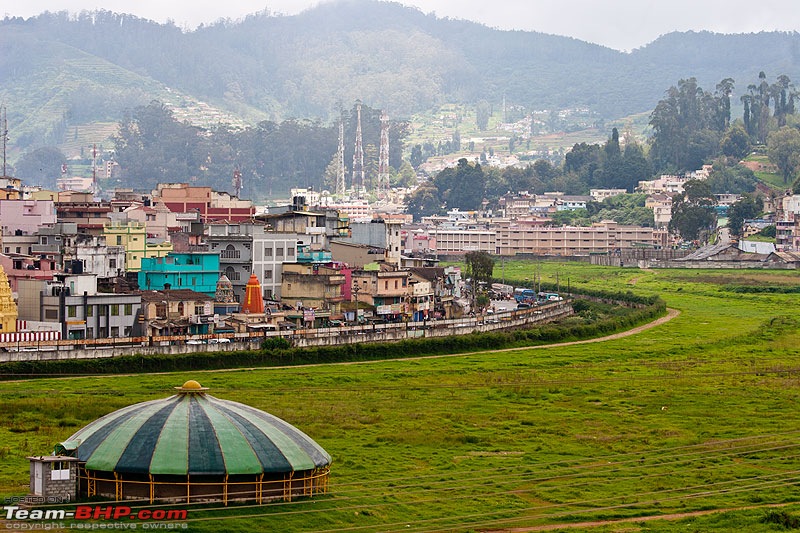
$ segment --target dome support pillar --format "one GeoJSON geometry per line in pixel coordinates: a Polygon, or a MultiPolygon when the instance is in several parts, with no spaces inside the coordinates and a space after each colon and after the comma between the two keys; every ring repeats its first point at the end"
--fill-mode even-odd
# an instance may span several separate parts
{"type": "Polygon", "coordinates": [[[122,501],[123,497],[123,487],[118,472],[114,471],[115,489],[115,501],[122,501]]]}

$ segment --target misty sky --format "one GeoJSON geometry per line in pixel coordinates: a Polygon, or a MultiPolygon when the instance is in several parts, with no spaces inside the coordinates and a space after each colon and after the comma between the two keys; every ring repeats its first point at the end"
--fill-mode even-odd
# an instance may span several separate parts
{"type": "MultiPolygon", "coordinates": [[[[621,50],[630,50],[644,45],[670,31],[707,30],[722,33],[744,33],[779,30],[800,32],[800,11],[795,0],[636,0],[400,0],[398,3],[419,8],[422,12],[444,17],[471,20],[500,29],[519,29],[569,36],[621,50]]],[[[0,16],[34,16],[45,11],[78,11],[100,9],[130,14],[160,22],[171,21],[180,27],[190,30],[202,23],[211,23],[220,19],[235,19],[267,9],[270,13],[292,15],[319,3],[318,0],[31,0],[0,0],[0,16]]]]}

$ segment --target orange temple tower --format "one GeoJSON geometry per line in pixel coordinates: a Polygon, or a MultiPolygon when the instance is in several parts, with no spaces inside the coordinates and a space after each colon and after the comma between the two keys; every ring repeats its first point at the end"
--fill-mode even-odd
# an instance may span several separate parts
{"type": "Polygon", "coordinates": [[[241,307],[241,313],[264,314],[264,304],[262,295],[260,282],[255,274],[252,274],[246,285],[244,302],[241,307]]]}

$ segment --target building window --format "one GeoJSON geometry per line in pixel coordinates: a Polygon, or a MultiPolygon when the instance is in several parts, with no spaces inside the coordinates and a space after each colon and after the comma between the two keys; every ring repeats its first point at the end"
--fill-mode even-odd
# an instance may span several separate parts
{"type": "Polygon", "coordinates": [[[116,238],[116,244],[118,245],[122,245],[122,236],[119,236],[119,234],[116,238]]]}
{"type": "Polygon", "coordinates": [[[119,316],[119,304],[111,304],[110,308],[110,312],[111,316],[119,316]]]}
{"type": "Polygon", "coordinates": [[[287,248],[287,256],[290,257],[294,257],[295,255],[295,249],[291,247],[287,248]]]}
{"type": "Polygon", "coordinates": [[[125,326],[124,329],[124,336],[127,337],[131,337],[132,335],[132,327],[130,326],[125,326]]]}
{"type": "Polygon", "coordinates": [[[276,248],[276,257],[283,257],[284,255],[284,249],[279,247],[280,248],[276,248]]]}
{"type": "Polygon", "coordinates": [[[272,257],[273,253],[273,251],[272,247],[265,247],[264,250],[264,256],[267,257],[272,257]]]}
{"type": "Polygon", "coordinates": [[[127,316],[131,316],[132,314],[132,304],[124,304],[124,314],[127,316]]]}
{"type": "Polygon", "coordinates": [[[185,307],[183,302],[179,302],[178,305],[178,312],[179,316],[183,317],[184,315],[185,307]]]}
{"type": "Polygon", "coordinates": [[[98,305],[99,316],[106,316],[107,312],[107,307],[104,305],[100,305],[99,307],[98,305]]]}
{"type": "Polygon", "coordinates": [[[116,269],[117,267],[116,259],[110,259],[109,262],[109,268],[112,269],[116,269]]]}
{"type": "Polygon", "coordinates": [[[119,327],[117,326],[113,326],[110,328],[111,336],[111,337],[115,337],[113,338],[119,337],[119,327]]]}
{"type": "Polygon", "coordinates": [[[51,474],[51,481],[61,481],[70,479],[70,463],[65,461],[58,461],[50,464],[51,474]]]}
{"type": "Polygon", "coordinates": [[[398,289],[399,284],[398,280],[394,280],[394,288],[397,289],[398,289]]]}
{"type": "Polygon", "coordinates": [[[204,306],[200,305],[195,305],[194,310],[194,314],[197,315],[203,315],[205,314],[205,310],[204,306]]]}
{"type": "Polygon", "coordinates": [[[266,280],[272,280],[273,278],[273,272],[271,269],[267,269],[266,271],[265,269],[264,278],[266,280]]]}
{"type": "Polygon", "coordinates": [[[69,318],[73,318],[77,317],[77,307],[73,305],[69,305],[68,307],[67,305],[67,315],[69,318]]]}
{"type": "Polygon", "coordinates": [[[86,316],[87,318],[95,316],[94,315],[94,306],[92,305],[88,305],[86,308],[86,316]]]}
{"type": "Polygon", "coordinates": [[[46,320],[57,320],[59,319],[58,310],[56,309],[46,309],[44,315],[46,320]]]}

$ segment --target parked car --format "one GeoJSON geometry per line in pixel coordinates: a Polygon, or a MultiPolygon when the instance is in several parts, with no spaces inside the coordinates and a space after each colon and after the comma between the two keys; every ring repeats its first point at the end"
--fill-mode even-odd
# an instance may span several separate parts
{"type": "Polygon", "coordinates": [[[226,343],[230,343],[231,341],[230,339],[226,338],[220,338],[216,339],[209,339],[208,343],[211,344],[216,344],[221,343],[219,344],[226,343]]]}

